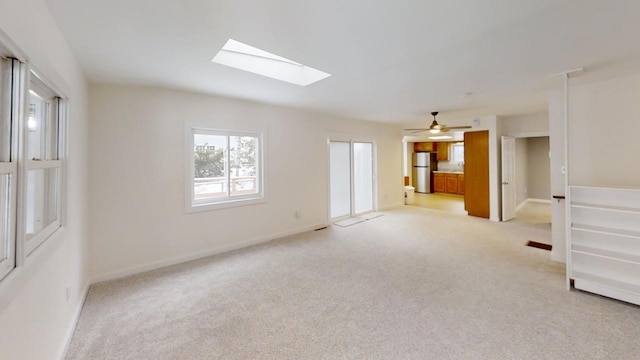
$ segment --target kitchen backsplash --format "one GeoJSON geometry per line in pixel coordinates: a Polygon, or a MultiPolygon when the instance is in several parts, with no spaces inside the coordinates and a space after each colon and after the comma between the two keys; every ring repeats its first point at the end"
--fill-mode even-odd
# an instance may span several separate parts
{"type": "Polygon", "coordinates": [[[463,162],[443,161],[438,161],[438,171],[464,172],[464,164],[463,162]]]}

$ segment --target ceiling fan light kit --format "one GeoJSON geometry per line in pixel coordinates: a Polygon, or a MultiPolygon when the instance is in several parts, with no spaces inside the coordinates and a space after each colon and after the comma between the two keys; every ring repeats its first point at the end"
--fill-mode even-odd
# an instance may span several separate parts
{"type": "Polygon", "coordinates": [[[404,129],[407,131],[419,132],[422,131],[428,131],[433,134],[437,134],[441,132],[447,132],[452,129],[468,129],[472,126],[455,126],[451,127],[444,125],[439,124],[436,119],[439,112],[431,112],[432,117],[433,115],[433,120],[429,128],[413,129],[404,129]]]}

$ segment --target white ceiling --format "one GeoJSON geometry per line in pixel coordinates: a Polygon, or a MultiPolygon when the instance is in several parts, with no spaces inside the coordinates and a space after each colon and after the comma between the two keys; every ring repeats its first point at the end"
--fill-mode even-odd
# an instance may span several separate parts
{"type": "Polygon", "coordinates": [[[368,0],[242,0],[45,0],[67,39],[80,64],[92,82],[148,85],[174,88],[273,103],[368,120],[401,123],[408,126],[425,125],[431,111],[440,111],[439,121],[486,115],[516,115],[546,111],[546,91],[561,84],[560,80],[548,78],[551,74],[584,66],[587,70],[578,81],[589,81],[640,71],[640,1],[634,0],[418,0],[414,1],[368,0]],[[215,64],[210,61],[229,38],[237,40],[332,74],[329,78],[305,88],[215,64]],[[466,91],[474,94],[465,98],[458,96],[466,91]]]}

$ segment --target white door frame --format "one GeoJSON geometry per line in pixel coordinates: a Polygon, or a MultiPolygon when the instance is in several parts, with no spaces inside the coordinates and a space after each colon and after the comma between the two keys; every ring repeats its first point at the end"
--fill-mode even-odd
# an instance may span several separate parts
{"type": "Polygon", "coordinates": [[[515,218],[516,200],[516,194],[515,187],[516,183],[515,172],[516,165],[515,154],[515,138],[508,136],[502,136],[501,141],[502,183],[502,212],[501,216],[503,222],[508,221],[515,218]]]}

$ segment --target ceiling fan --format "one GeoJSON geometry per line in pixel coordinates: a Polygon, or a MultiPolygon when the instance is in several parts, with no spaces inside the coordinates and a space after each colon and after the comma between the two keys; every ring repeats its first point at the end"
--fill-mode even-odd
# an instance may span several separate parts
{"type": "Polygon", "coordinates": [[[468,129],[473,127],[469,126],[452,126],[442,125],[437,122],[436,117],[438,114],[438,112],[431,112],[432,117],[433,115],[433,120],[429,128],[406,129],[406,131],[418,132],[423,131],[428,131],[433,134],[436,134],[442,132],[447,132],[451,130],[464,129],[468,129]]]}

